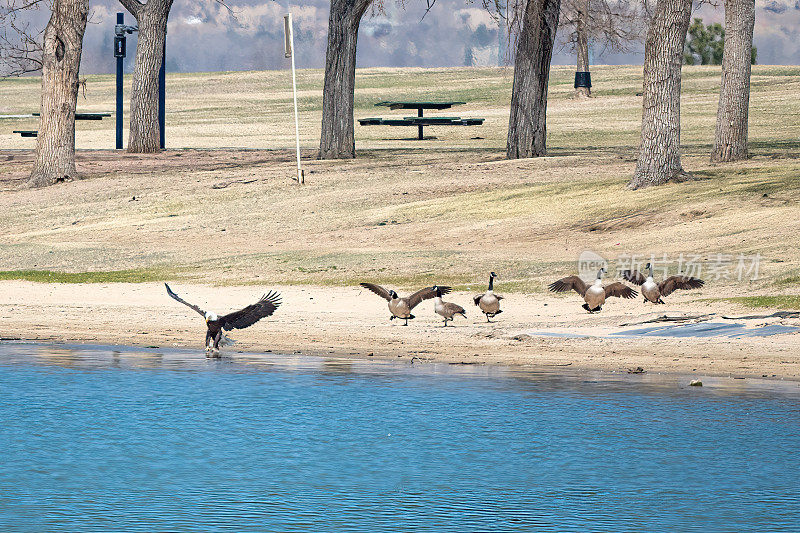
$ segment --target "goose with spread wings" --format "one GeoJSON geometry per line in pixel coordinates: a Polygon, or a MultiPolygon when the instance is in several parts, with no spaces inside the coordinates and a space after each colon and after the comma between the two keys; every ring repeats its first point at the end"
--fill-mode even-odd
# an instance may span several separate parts
{"type": "Polygon", "coordinates": [[[566,292],[573,290],[582,296],[585,302],[582,307],[591,313],[600,311],[607,297],[620,297],[628,299],[635,298],[638,293],[634,290],[621,282],[614,282],[604,287],[602,283],[602,275],[606,272],[605,268],[601,268],[598,272],[597,277],[592,285],[588,286],[580,277],[574,275],[563,278],[549,285],[548,290],[555,292],[566,292]]]}
{"type": "MultiPolygon", "coordinates": [[[[416,318],[410,311],[422,301],[437,297],[437,287],[427,287],[420,290],[407,297],[400,298],[394,290],[388,290],[381,286],[371,283],[361,283],[360,286],[369,290],[388,301],[388,306],[391,314],[390,321],[396,318],[404,320],[404,326],[408,325],[408,320],[416,318]]],[[[442,294],[448,294],[452,289],[448,286],[438,286],[438,291],[442,294]]]]}
{"type": "Polygon", "coordinates": [[[659,283],[654,282],[652,265],[648,262],[645,268],[649,271],[649,275],[646,277],[641,273],[636,270],[626,270],[622,272],[622,277],[630,282],[640,286],[645,302],[649,301],[655,304],[664,304],[662,297],[666,296],[679,289],[686,290],[702,288],[705,283],[702,279],[683,275],[677,275],[668,277],[659,283]]]}
{"type": "Polygon", "coordinates": [[[281,304],[281,298],[279,293],[272,291],[264,295],[260,300],[240,310],[219,317],[214,312],[206,312],[196,305],[188,303],[180,297],[165,283],[167,294],[175,300],[187,306],[203,316],[206,321],[207,329],[205,344],[207,353],[219,354],[219,346],[224,346],[228,344],[233,344],[234,341],[226,336],[223,331],[246,328],[254,324],[261,319],[272,315],[281,304]]]}

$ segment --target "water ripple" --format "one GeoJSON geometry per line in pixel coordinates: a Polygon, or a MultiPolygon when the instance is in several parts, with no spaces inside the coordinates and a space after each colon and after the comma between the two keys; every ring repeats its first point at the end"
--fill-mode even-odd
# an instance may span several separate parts
{"type": "Polygon", "coordinates": [[[2,457],[0,464],[0,531],[619,531],[800,531],[800,470],[796,458],[800,437],[800,391],[795,384],[704,379],[711,387],[684,388],[676,377],[530,372],[494,367],[461,367],[238,354],[217,362],[187,351],[0,344],[0,398],[2,457]]]}

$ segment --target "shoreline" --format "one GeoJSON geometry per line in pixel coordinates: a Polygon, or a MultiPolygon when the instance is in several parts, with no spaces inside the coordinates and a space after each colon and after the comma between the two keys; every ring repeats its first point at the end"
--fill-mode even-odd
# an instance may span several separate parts
{"type": "MultiPolygon", "coordinates": [[[[297,353],[230,351],[223,353],[221,358],[206,358],[203,353],[183,346],[168,347],[78,343],[65,341],[44,342],[30,339],[0,339],[0,346],[21,346],[52,347],[65,350],[112,351],[121,356],[145,357],[150,354],[159,356],[159,362],[164,362],[163,356],[197,355],[196,360],[168,358],[169,369],[195,369],[197,363],[212,360],[243,364],[257,368],[261,365],[271,369],[320,369],[332,368],[340,372],[345,364],[348,372],[370,372],[374,365],[404,372],[403,368],[424,369],[428,374],[457,375],[466,378],[500,378],[539,379],[543,378],[590,381],[594,383],[622,382],[649,390],[662,392],[694,389],[690,382],[698,378],[702,383],[698,390],[712,390],[716,393],[731,394],[749,394],[760,392],[796,395],[800,394],[800,379],[787,379],[780,377],[768,377],[697,374],[673,371],[656,371],[634,374],[628,372],[578,366],[495,363],[463,363],[434,360],[423,361],[377,356],[314,354],[306,352],[297,353]],[[353,364],[366,365],[353,368],[353,364]]],[[[127,365],[115,359],[115,367],[132,369],[141,368],[158,369],[145,359],[135,359],[143,365],[127,365]]],[[[71,360],[69,365],[58,359],[50,364],[81,369],[80,361],[71,360]]],[[[88,360],[93,369],[98,360],[88,360]]]]}
{"type": "MultiPolygon", "coordinates": [[[[465,307],[469,318],[444,329],[430,302],[423,302],[415,311],[418,318],[405,327],[389,322],[385,302],[367,291],[348,287],[274,286],[285,298],[276,314],[247,329],[229,332],[238,342],[223,353],[271,353],[343,358],[507,366],[554,370],[623,372],[638,367],[654,374],[800,381],[800,361],[793,354],[800,353],[800,334],[795,333],[756,338],[698,337],[610,337],[623,324],[644,314],[641,302],[612,302],[600,314],[590,315],[581,309],[577,298],[506,293],[504,313],[488,325],[474,306],[466,306],[472,294],[457,292],[447,297],[465,307]],[[536,336],[537,330],[554,336],[536,336]]],[[[21,341],[193,349],[203,354],[204,325],[200,316],[166,296],[162,283],[50,284],[20,281],[0,281],[0,338],[17,338],[21,341]]],[[[259,296],[261,288],[182,285],[172,287],[187,300],[217,312],[240,308],[259,296]]],[[[684,295],[673,296],[668,306],[660,306],[658,313],[707,312],[740,314],[743,309],[731,304],[699,303],[684,295]]]]}

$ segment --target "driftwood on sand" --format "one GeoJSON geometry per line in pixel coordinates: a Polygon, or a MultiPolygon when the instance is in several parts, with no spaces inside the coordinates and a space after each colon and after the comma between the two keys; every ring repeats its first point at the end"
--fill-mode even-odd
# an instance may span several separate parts
{"type": "Polygon", "coordinates": [[[715,312],[710,314],[692,315],[661,315],[656,317],[629,322],[620,324],[620,326],[629,326],[646,324],[651,323],[669,322],[676,323],[690,322],[695,323],[708,320],[716,316],[715,312]]]}
{"type": "Polygon", "coordinates": [[[789,318],[800,318],[800,311],[779,311],[771,314],[761,315],[751,315],[735,317],[731,316],[727,316],[723,315],[721,318],[729,320],[753,320],[771,318],[780,318],[784,319],[789,318]]]}

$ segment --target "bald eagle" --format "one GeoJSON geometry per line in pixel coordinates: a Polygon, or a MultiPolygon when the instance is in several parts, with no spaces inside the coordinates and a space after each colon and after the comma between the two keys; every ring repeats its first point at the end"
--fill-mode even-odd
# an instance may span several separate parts
{"type": "Polygon", "coordinates": [[[215,313],[203,311],[199,306],[191,304],[181,298],[165,283],[167,293],[170,297],[194,310],[206,319],[207,331],[205,343],[207,353],[218,354],[220,345],[233,344],[233,340],[224,335],[223,330],[241,329],[249,327],[261,319],[272,315],[281,303],[280,294],[272,291],[265,295],[257,302],[237,311],[218,317],[215,313]]]}

